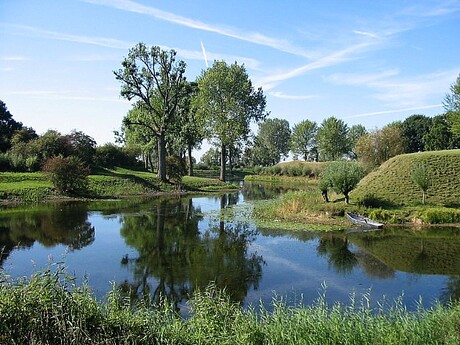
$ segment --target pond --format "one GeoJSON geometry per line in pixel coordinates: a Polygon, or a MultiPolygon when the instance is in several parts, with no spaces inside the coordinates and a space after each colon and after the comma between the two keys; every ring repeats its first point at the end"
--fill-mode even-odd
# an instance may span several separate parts
{"type": "Polygon", "coordinates": [[[361,232],[348,231],[325,233],[306,231],[289,231],[257,228],[251,218],[251,204],[255,199],[276,197],[282,191],[257,184],[246,190],[220,196],[177,197],[112,201],[59,203],[24,207],[4,207],[0,212],[0,265],[12,277],[28,276],[51,265],[62,263],[69,274],[75,276],[79,282],[86,279],[98,298],[103,298],[113,285],[134,300],[148,294],[154,297],[169,296],[180,310],[195,289],[205,287],[211,282],[227,291],[233,300],[245,305],[258,305],[261,300],[268,309],[273,298],[283,298],[289,305],[309,304],[325,293],[327,302],[339,301],[348,304],[353,293],[359,298],[369,294],[373,305],[384,300],[390,302],[402,296],[407,309],[416,310],[421,296],[423,305],[429,306],[438,300],[442,302],[460,298],[460,230],[455,228],[431,228],[414,230],[388,227],[381,231],[361,232]]]}

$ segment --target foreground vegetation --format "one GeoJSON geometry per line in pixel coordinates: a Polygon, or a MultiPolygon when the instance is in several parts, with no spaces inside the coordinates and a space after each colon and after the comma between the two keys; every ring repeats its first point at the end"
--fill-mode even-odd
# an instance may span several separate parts
{"type": "MultiPolygon", "coordinates": [[[[206,192],[212,192],[239,188],[236,185],[222,182],[215,178],[209,177],[198,177],[184,176],[180,185],[169,183],[162,183],[153,173],[143,170],[134,170],[123,168],[100,168],[88,176],[88,184],[86,190],[78,195],[73,195],[72,197],[97,199],[104,198],[116,198],[132,196],[149,195],[164,193],[189,192],[195,193],[206,192]]],[[[0,174],[0,200],[7,202],[13,201],[22,202],[32,202],[56,199],[61,199],[70,196],[65,196],[59,193],[53,185],[48,176],[44,173],[39,172],[33,173],[20,173],[6,172],[0,174]]]]}
{"type": "Polygon", "coordinates": [[[188,302],[189,313],[187,318],[182,317],[166,303],[155,307],[144,301],[133,308],[114,288],[105,302],[97,301],[87,286],[75,286],[72,280],[59,268],[51,269],[36,274],[28,280],[11,280],[2,272],[0,276],[0,343],[5,344],[206,344],[422,344],[458,344],[460,340],[460,304],[437,305],[429,309],[420,308],[415,312],[407,312],[400,299],[390,304],[380,304],[375,308],[371,308],[368,295],[358,299],[351,295],[350,305],[327,305],[324,294],[311,306],[287,307],[282,300],[274,300],[269,309],[261,306],[259,311],[252,308],[243,309],[239,304],[231,302],[227,295],[211,285],[203,291],[196,292],[188,302]]]}

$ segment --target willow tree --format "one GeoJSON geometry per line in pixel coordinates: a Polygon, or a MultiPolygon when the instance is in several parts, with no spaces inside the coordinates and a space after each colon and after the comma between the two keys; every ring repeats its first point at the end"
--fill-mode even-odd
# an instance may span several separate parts
{"type": "Polygon", "coordinates": [[[221,163],[220,180],[225,181],[226,164],[228,149],[231,145],[247,138],[250,132],[250,125],[252,121],[259,122],[266,118],[265,108],[266,102],[262,89],[255,90],[244,66],[235,63],[229,66],[225,61],[215,61],[212,67],[202,72],[197,79],[198,91],[194,104],[198,116],[202,118],[207,138],[215,141],[220,148],[221,154],[221,163]]]}
{"type": "Polygon", "coordinates": [[[158,176],[161,181],[166,181],[166,135],[176,120],[178,104],[182,95],[182,91],[185,80],[184,74],[186,65],[184,61],[176,61],[176,54],[175,50],[165,51],[158,46],[148,47],[144,43],[139,43],[130,50],[128,55],[122,62],[122,68],[114,72],[116,79],[122,83],[121,96],[129,100],[136,100],[135,106],[139,116],[135,119],[125,118],[124,125],[129,126],[140,126],[150,131],[157,139],[158,161],[158,176]]]}

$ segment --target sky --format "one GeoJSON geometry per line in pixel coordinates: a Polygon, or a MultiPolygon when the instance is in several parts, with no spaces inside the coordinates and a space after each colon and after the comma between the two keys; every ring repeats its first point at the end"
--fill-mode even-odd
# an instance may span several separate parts
{"type": "MultiPolygon", "coordinates": [[[[192,81],[217,59],[244,65],[255,87],[263,87],[270,118],[288,119],[291,127],[305,119],[319,123],[332,115],[350,125],[362,124],[370,131],[395,121],[401,121],[413,114],[434,116],[443,112],[443,99],[460,73],[460,0],[380,0],[269,1],[261,0],[206,1],[102,0],[0,0],[0,100],[5,102],[14,119],[34,128],[39,135],[52,128],[66,135],[74,129],[82,131],[95,139],[99,145],[114,141],[113,130],[119,130],[123,118],[132,105],[120,96],[120,84],[112,72],[119,69],[130,48],[139,42],[177,51],[177,58],[187,62],[186,77],[192,81]]],[[[199,157],[208,146],[194,154],[199,157]]]]}

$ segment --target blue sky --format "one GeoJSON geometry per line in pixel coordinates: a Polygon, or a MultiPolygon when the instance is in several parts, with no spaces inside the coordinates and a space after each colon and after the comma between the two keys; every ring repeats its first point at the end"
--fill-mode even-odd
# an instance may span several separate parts
{"type": "Polygon", "coordinates": [[[113,131],[118,129],[131,104],[119,97],[120,85],[111,71],[120,68],[122,59],[137,42],[176,50],[179,58],[187,63],[187,79],[193,80],[216,59],[244,64],[255,86],[262,86],[267,98],[267,110],[271,112],[270,118],[286,118],[292,126],[305,118],[320,123],[325,118],[332,116],[342,119],[349,125],[362,124],[371,130],[414,114],[437,115],[443,111],[442,100],[460,73],[460,1],[369,1],[345,0],[327,1],[225,1],[67,0],[0,0],[0,97],[17,120],[41,133],[54,128],[65,134],[74,129],[81,130],[93,137],[101,145],[114,140],[113,131]]]}

